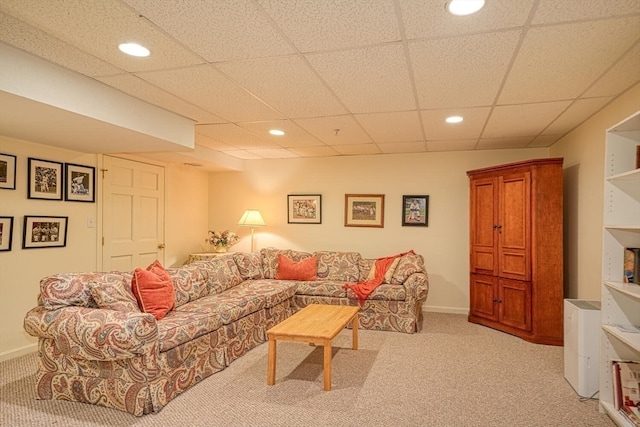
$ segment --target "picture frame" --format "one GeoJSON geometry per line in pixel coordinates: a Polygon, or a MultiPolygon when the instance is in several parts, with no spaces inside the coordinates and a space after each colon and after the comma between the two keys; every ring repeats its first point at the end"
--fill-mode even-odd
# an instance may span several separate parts
{"type": "Polygon", "coordinates": [[[287,196],[288,216],[288,224],[321,224],[322,220],[321,194],[292,194],[287,196]]]}
{"type": "Polygon", "coordinates": [[[65,163],[65,201],[88,202],[95,202],[95,167],[69,163],[65,163]]]}
{"type": "Polygon", "coordinates": [[[13,233],[13,216],[0,216],[0,251],[11,251],[12,247],[13,233]]]}
{"type": "Polygon", "coordinates": [[[28,199],[62,200],[63,196],[63,163],[33,158],[28,158],[28,199]]]}
{"type": "Polygon", "coordinates": [[[62,247],[66,247],[68,217],[64,216],[31,216],[25,215],[24,222],[23,243],[22,248],[25,249],[62,247]]]}
{"type": "Polygon", "coordinates": [[[4,153],[0,153],[0,189],[16,190],[16,165],[17,157],[14,155],[4,153]]]}
{"type": "Polygon", "coordinates": [[[428,227],[429,200],[429,195],[403,195],[402,208],[402,226],[417,226],[428,227]]]}
{"type": "Polygon", "coordinates": [[[384,228],[384,205],[385,195],[381,194],[345,194],[345,212],[344,227],[371,227],[384,228]]]}

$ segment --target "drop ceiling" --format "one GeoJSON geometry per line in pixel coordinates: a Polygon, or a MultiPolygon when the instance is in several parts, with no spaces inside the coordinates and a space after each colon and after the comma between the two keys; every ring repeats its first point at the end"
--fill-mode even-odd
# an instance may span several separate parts
{"type": "MultiPolygon", "coordinates": [[[[446,13],[443,0],[230,0],[226,1],[142,0],[0,0],[0,41],[195,122],[195,152],[206,152],[236,160],[537,147],[548,147],[640,81],[640,0],[489,0],[478,14],[459,18],[446,13]],[[117,49],[122,42],[138,42],[153,52],[148,58],[127,57],[117,49]],[[453,114],[464,116],[464,122],[452,126],[443,120],[453,114]],[[279,137],[268,134],[272,127],[287,132],[279,137]]],[[[84,137],[84,152],[105,152],[99,143],[84,137]]],[[[145,136],[130,133],[129,147],[145,136]]],[[[35,110],[32,124],[36,129],[40,121],[35,110]]],[[[181,159],[173,153],[166,158],[181,159]]]]}

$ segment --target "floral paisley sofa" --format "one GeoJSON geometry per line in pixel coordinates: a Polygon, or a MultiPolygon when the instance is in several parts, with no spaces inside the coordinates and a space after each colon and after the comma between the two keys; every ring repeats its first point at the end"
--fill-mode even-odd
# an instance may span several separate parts
{"type": "MultiPolygon", "coordinates": [[[[158,411],[179,394],[205,378],[223,369],[236,359],[267,340],[266,331],[309,303],[355,305],[359,303],[345,284],[365,280],[376,260],[365,259],[355,252],[305,252],[268,248],[252,254],[234,253],[166,270],[174,283],[175,307],[159,320],[140,310],[131,285],[134,272],[82,273],[55,274],[41,280],[37,307],[28,312],[24,321],[25,331],[39,339],[36,393],[38,398],[75,401],[105,406],[125,411],[137,416],[158,411]],[[277,280],[279,254],[295,262],[317,257],[317,274],[315,281],[277,280]]],[[[362,328],[412,333],[418,329],[421,307],[427,296],[428,280],[422,256],[411,253],[400,257],[393,270],[365,301],[358,321],[362,328]]]]}

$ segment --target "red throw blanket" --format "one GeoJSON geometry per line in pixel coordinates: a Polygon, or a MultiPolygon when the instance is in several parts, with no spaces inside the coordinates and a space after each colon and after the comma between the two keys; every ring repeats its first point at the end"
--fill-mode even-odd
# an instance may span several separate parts
{"type": "Polygon", "coordinates": [[[383,282],[386,272],[393,263],[395,259],[407,254],[413,254],[414,250],[409,250],[409,251],[395,255],[376,259],[375,264],[375,274],[374,278],[366,281],[353,284],[344,284],[343,289],[351,289],[356,295],[360,306],[363,306],[367,297],[383,282]]]}

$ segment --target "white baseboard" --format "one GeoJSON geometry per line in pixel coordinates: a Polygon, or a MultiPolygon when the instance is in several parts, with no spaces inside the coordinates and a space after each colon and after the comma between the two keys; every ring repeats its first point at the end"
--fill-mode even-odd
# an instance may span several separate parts
{"type": "Polygon", "coordinates": [[[467,308],[452,307],[430,306],[424,306],[423,304],[422,311],[425,312],[448,313],[453,314],[458,314],[469,315],[469,309],[467,308]]]}
{"type": "Polygon", "coordinates": [[[15,358],[37,351],[37,342],[19,348],[4,352],[0,353],[0,362],[1,362],[15,358]]]}

